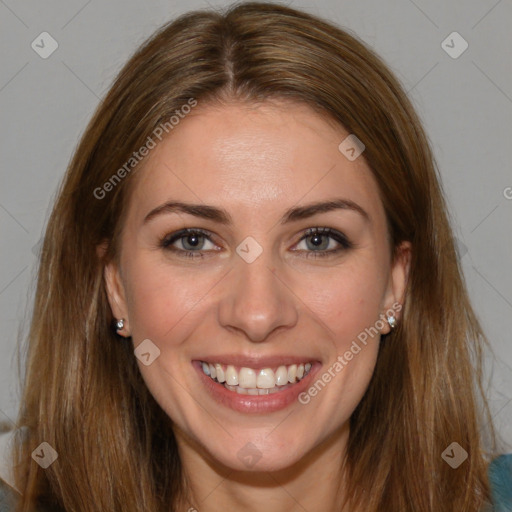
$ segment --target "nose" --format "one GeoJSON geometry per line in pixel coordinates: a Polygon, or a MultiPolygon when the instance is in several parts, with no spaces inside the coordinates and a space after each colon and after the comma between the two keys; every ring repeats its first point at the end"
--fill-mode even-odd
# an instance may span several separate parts
{"type": "Polygon", "coordinates": [[[297,308],[298,300],[275,269],[271,268],[270,256],[265,258],[266,250],[260,255],[253,263],[248,263],[240,258],[234,263],[234,267],[223,284],[223,294],[219,304],[218,313],[218,321],[224,328],[241,332],[252,342],[264,342],[274,331],[293,327],[298,321],[298,312],[297,308]]]}

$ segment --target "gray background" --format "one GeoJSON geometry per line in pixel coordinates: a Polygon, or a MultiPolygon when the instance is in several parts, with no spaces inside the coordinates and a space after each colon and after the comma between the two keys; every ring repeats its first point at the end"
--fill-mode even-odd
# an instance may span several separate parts
{"type": "MultiPolygon", "coordinates": [[[[509,270],[512,252],[512,154],[512,81],[511,38],[512,5],[510,0],[454,1],[399,0],[305,1],[289,2],[294,7],[305,9],[356,33],[380,54],[403,83],[424,122],[438,162],[451,211],[460,254],[472,301],[497,357],[488,359],[489,393],[494,418],[508,450],[512,452],[512,347],[509,321],[512,316],[512,274],[509,270]],[[442,48],[442,42],[456,30],[470,46],[457,58],[453,58],[442,48]]],[[[226,1],[121,1],[77,0],[56,2],[0,0],[1,73],[0,77],[1,143],[0,236],[0,420],[15,421],[19,397],[16,351],[20,330],[23,336],[29,320],[34,284],[37,247],[59,182],[86,123],[121,66],[141,42],[163,23],[189,9],[228,5],[226,1]],[[45,30],[58,42],[58,48],[47,60],[40,57],[30,45],[45,30]]],[[[461,48],[460,41],[446,41],[455,51],[461,48]]]]}

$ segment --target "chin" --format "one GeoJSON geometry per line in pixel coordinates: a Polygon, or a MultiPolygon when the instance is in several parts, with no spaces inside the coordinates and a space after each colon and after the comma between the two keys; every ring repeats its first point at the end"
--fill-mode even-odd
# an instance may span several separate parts
{"type": "Polygon", "coordinates": [[[208,446],[212,441],[204,445],[212,458],[232,470],[238,471],[261,472],[271,472],[283,470],[292,466],[297,463],[307,454],[308,450],[288,441],[285,446],[283,439],[279,439],[275,433],[269,436],[275,435],[273,442],[267,438],[259,441],[245,437],[234,440],[230,438],[224,447],[220,442],[210,449],[208,446]],[[220,452],[219,448],[226,448],[220,452]]]}

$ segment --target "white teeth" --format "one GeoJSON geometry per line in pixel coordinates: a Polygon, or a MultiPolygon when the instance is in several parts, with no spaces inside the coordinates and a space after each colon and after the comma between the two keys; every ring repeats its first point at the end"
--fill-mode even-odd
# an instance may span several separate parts
{"type": "Polygon", "coordinates": [[[269,368],[261,369],[257,377],[256,383],[256,387],[260,389],[269,389],[275,387],[275,376],[273,370],[269,368]]]}
{"type": "Polygon", "coordinates": [[[293,364],[288,366],[282,365],[278,367],[275,371],[270,368],[265,368],[258,371],[251,368],[243,367],[238,371],[233,365],[224,366],[218,363],[214,364],[211,363],[201,362],[202,369],[205,374],[220,383],[224,383],[225,387],[240,394],[257,395],[264,395],[279,392],[283,386],[296,383],[306,376],[310,371],[312,367],[312,363],[298,364],[293,364]]]}
{"type": "Polygon", "coordinates": [[[221,365],[219,364],[215,364],[216,376],[217,380],[221,383],[225,382],[226,379],[225,376],[224,370],[223,370],[221,365]]]}
{"type": "Polygon", "coordinates": [[[239,384],[238,375],[238,373],[233,365],[228,365],[225,373],[226,383],[229,385],[234,386],[239,384]]]}
{"type": "Polygon", "coordinates": [[[256,372],[252,369],[244,367],[241,367],[239,374],[239,386],[246,389],[251,388],[256,388],[257,386],[256,372]]]}
{"type": "Polygon", "coordinates": [[[296,379],[297,366],[295,363],[288,368],[288,382],[290,383],[294,383],[296,379]]]}
{"type": "Polygon", "coordinates": [[[275,377],[275,381],[277,386],[283,386],[287,384],[288,382],[288,372],[286,366],[279,366],[276,372],[275,377]]]}

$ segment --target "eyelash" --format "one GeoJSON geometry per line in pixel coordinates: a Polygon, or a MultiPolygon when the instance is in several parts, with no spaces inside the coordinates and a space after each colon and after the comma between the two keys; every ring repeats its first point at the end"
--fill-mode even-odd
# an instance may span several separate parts
{"type": "MultiPolygon", "coordinates": [[[[307,229],[302,237],[297,244],[310,237],[316,235],[324,237],[327,236],[339,243],[341,247],[335,249],[320,251],[308,251],[310,254],[304,257],[309,258],[323,258],[328,257],[345,250],[353,248],[353,244],[341,233],[331,228],[325,227],[314,227],[307,229]]],[[[172,247],[172,244],[177,241],[195,235],[200,235],[205,237],[210,241],[211,232],[197,228],[187,228],[166,236],[160,240],[159,246],[175,253],[181,257],[193,259],[194,258],[203,258],[205,255],[198,251],[188,251],[172,247]]]]}

